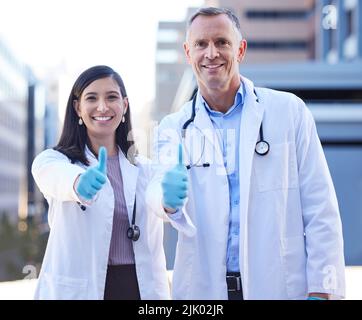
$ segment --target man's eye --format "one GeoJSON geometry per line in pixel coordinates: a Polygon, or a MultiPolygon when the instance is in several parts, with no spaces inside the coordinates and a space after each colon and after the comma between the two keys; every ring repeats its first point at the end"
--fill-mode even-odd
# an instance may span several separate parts
{"type": "Polygon", "coordinates": [[[225,40],[219,40],[217,43],[218,45],[223,46],[227,45],[229,43],[225,40]]]}
{"type": "Polygon", "coordinates": [[[197,47],[203,47],[207,46],[207,43],[203,41],[198,41],[200,42],[196,42],[195,45],[197,47]]]}

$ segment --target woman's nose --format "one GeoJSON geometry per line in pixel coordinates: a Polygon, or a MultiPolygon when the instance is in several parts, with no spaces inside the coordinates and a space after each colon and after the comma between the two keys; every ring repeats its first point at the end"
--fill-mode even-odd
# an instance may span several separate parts
{"type": "Polygon", "coordinates": [[[98,105],[97,110],[101,112],[105,112],[108,108],[105,100],[101,99],[100,98],[98,105]]]}

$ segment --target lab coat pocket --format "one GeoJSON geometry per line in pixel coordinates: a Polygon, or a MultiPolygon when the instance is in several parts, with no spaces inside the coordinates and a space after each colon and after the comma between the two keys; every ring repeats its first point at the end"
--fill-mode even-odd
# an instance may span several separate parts
{"type": "Polygon", "coordinates": [[[289,299],[296,299],[305,297],[307,290],[306,267],[306,260],[305,241],[304,236],[295,236],[282,239],[282,259],[286,284],[286,288],[287,294],[289,299]]]}
{"type": "Polygon", "coordinates": [[[43,275],[42,284],[43,294],[40,294],[40,298],[48,299],[65,300],[80,300],[87,299],[87,292],[88,280],[83,278],[75,278],[66,276],[58,275],[53,275],[45,273],[43,275]]]}
{"type": "Polygon", "coordinates": [[[289,143],[271,144],[268,154],[261,156],[257,154],[254,155],[254,170],[256,177],[258,189],[259,192],[264,192],[274,190],[296,188],[298,184],[297,173],[297,165],[295,147],[294,143],[288,142],[289,143]]]}

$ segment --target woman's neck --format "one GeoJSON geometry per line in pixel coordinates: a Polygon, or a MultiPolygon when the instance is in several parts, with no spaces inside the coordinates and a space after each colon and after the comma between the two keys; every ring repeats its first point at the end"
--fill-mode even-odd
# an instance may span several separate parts
{"type": "Polygon", "coordinates": [[[118,154],[118,147],[116,143],[115,139],[102,139],[91,137],[89,137],[89,140],[92,148],[94,152],[98,153],[100,147],[103,146],[107,149],[107,152],[108,156],[114,156],[118,154]]]}

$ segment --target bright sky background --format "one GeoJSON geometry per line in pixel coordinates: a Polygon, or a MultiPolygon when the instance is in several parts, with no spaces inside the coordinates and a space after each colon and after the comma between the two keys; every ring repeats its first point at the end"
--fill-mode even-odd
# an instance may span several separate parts
{"type": "Polygon", "coordinates": [[[187,7],[203,5],[201,0],[67,0],[0,0],[0,35],[10,47],[17,57],[31,66],[38,77],[42,77],[63,61],[74,81],[81,71],[93,65],[100,64],[107,64],[117,70],[123,77],[133,109],[142,108],[145,103],[153,99],[155,87],[155,57],[157,22],[161,20],[181,20],[185,18],[187,7]]]}

